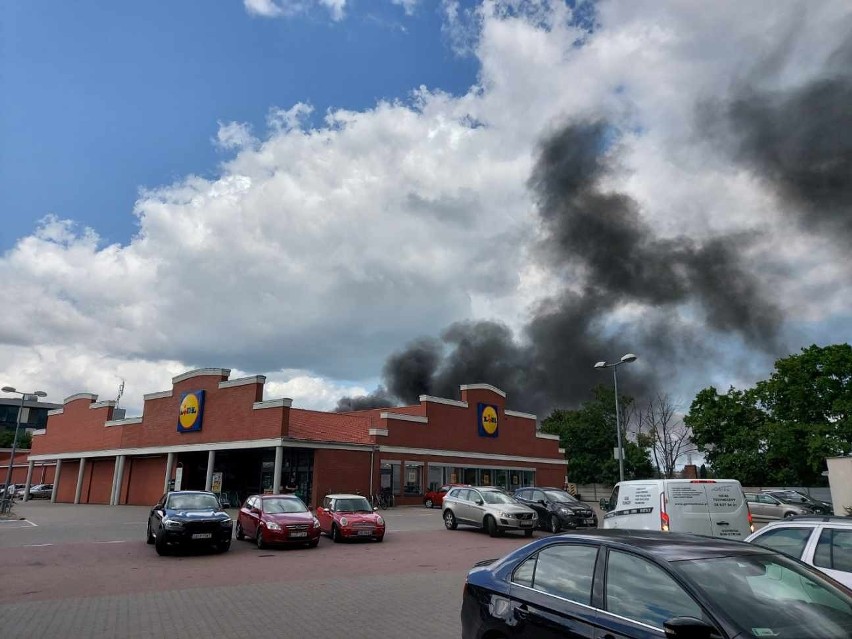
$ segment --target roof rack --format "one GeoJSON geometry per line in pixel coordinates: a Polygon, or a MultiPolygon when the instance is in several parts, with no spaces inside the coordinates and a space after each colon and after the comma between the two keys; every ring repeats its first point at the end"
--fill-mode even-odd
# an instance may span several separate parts
{"type": "Polygon", "coordinates": [[[800,515],[789,517],[778,521],[810,521],[833,522],[842,522],[852,524],[852,517],[836,515],[800,515]]]}

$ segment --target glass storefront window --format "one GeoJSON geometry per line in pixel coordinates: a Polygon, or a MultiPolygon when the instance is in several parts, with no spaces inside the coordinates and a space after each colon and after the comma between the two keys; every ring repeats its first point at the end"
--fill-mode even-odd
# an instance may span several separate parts
{"type": "Polygon", "coordinates": [[[444,479],[444,467],[432,465],[430,464],[428,468],[428,481],[427,490],[438,490],[443,485],[444,479]]]}
{"type": "Polygon", "coordinates": [[[445,478],[444,482],[450,484],[463,483],[463,469],[458,467],[445,467],[445,478]]]}
{"type": "Polygon", "coordinates": [[[401,494],[401,462],[381,462],[380,479],[381,489],[386,490],[390,489],[395,496],[401,494]]]}
{"type": "Polygon", "coordinates": [[[510,482],[509,489],[513,491],[521,487],[521,475],[522,471],[515,470],[511,470],[509,473],[509,478],[510,482]]]}
{"type": "Polygon", "coordinates": [[[505,490],[509,490],[508,481],[508,471],[502,469],[494,471],[496,479],[494,485],[505,490]]]}
{"type": "Polygon", "coordinates": [[[535,486],[535,471],[531,470],[522,471],[523,486],[535,486]]]}
{"type": "Polygon", "coordinates": [[[464,468],[464,481],[461,483],[469,484],[474,486],[479,485],[478,480],[478,468],[464,468]]]}
{"type": "Polygon", "coordinates": [[[489,486],[493,485],[493,475],[494,471],[491,469],[480,469],[480,485],[485,486],[489,486]]]}
{"type": "Polygon", "coordinates": [[[422,464],[412,464],[406,463],[404,477],[405,478],[404,491],[404,495],[418,495],[422,494],[422,464]]]}

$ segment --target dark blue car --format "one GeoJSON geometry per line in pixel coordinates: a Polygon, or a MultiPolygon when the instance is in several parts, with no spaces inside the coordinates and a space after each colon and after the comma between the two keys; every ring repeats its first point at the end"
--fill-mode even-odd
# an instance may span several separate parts
{"type": "Polygon", "coordinates": [[[567,638],[600,639],[708,639],[712,638],[847,639],[852,636],[852,591],[796,561],[766,549],[736,541],[652,531],[603,530],[586,533],[571,533],[539,539],[501,559],[481,562],[468,573],[461,614],[463,639],[544,639],[567,638]]]}
{"type": "Polygon", "coordinates": [[[229,515],[223,510],[215,493],[204,491],[174,491],[164,494],[149,514],[146,535],[148,544],[154,544],[158,555],[168,555],[172,549],[179,547],[203,546],[213,548],[223,553],[230,549],[232,534],[233,522],[229,515]]]}

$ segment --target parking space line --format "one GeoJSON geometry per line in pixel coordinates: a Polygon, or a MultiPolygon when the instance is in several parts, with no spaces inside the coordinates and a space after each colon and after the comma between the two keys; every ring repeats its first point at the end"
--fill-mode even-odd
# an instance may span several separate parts
{"type": "Polygon", "coordinates": [[[28,520],[24,519],[13,519],[9,520],[0,520],[0,529],[4,528],[13,528],[34,527],[38,527],[38,525],[28,520]],[[16,525],[10,525],[12,524],[18,524],[16,525]]]}
{"type": "Polygon", "coordinates": [[[30,544],[23,546],[26,547],[46,547],[53,546],[53,544],[51,543],[46,543],[42,544],[30,544]]]}
{"type": "Polygon", "coordinates": [[[126,540],[111,540],[109,541],[96,541],[93,543],[106,544],[111,544],[126,543],[126,540]]]}

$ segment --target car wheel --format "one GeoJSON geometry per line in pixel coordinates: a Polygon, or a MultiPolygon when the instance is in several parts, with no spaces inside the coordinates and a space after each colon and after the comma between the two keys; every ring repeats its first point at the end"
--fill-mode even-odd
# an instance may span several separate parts
{"type": "Polygon", "coordinates": [[[495,537],[499,536],[500,532],[498,527],[494,518],[490,516],[487,516],[484,523],[486,530],[491,537],[495,537]]]}
{"type": "Polygon", "coordinates": [[[559,519],[556,515],[551,515],[549,519],[549,529],[551,533],[555,534],[559,533],[561,529],[561,525],[559,519]]]}
{"type": "Polygon", "coordinates": [[[796,515],[796,513],[792,512],[787,512],[784,514],[784,518],[788,518],[792,517],[796,515]]]}
{"type": "Polygon", "coordinates": [[[223,553],[228,552],[230,548],[231,544],[230,538],[229,540],[223,543],[218,544],[217,548],[218,552],[223,553]]]}
{"type": "Polygon", "coordinates": [[[235,533],[236,539],[241,541],[245,539],[245,534],[239,521],[239,519],[236,524],[236,529],[235,533]]]}
{"type": "Polygon", "coordinates": [[[257,548],[262,550],[267,546],[264,540],[261,528],[258,526],[256,537],[256,542],[257,548]]]}
{"type": "Polygon", "coordinates": [[[308,547],[313,548],[317,547],[319,543],[319,538],[308,543],[308,547]]]}
{"type": "Polygon", "coordinates": [[[155,543],[155,539],[152,533],[151,529],[150,520],[147,525],[147,529],[146,532],[147,536],[146,541],[148,545],[153,544],[155,543]]]}
{"type": "Polygon", "coordinates": [[[457,522],[455,517],[452,511],[448,509],[444,513],[443,517],[445,526],[448,530],[453,530],[457,529],[457,522]]]}
{"type": "Polygon", "coordinates": [[[169,554],[169,549],[165,541],[165,537],[163,534],[159,534],[155,540],[155,547],[157,554],[161,556],[165,556],[169,554]]]}
{"type": "Polygon", "coordinates": [[[383,536],[376,537],[376,541],[380,543],[383,541],[384,536],[382,535],[383,536]]]}
{"type": "Polygon", "coordinates": [[[426,499],[424,503],[425,507],[431,509],[432,509],[434,505],[432,500],[430,499],[426,499]]]}
{"type": "Polygon", "coordinates": [[[342,542],[342,537],[339,529],[336,524],[332,524],[332,532],[331,536],[333,542],[338,543],[342,542]]]}
{"type": "Polygon", "coordinates": [[[524,530],[524,533],[525,537],[532,537],[534,531],[531,529],[526,529],[528,530],[524,530]]]}

